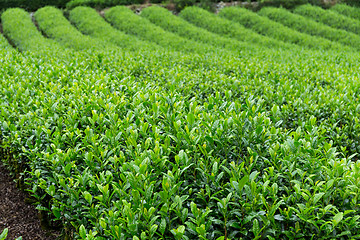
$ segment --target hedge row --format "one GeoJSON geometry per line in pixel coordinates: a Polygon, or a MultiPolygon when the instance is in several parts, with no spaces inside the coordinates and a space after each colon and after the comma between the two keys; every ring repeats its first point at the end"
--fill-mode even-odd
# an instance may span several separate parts
{"type": "Polygon", "coordinates": [[[307,34],[301,33],[285,26],[279,23],[273,21],[266,17],[261,16],[244,8],[230,7],[221,10],[219,14],[220,16],[233,21],[253,30],[259,33],[273,38],[282,41],[287,42],[301,46],[310,48],[321,49],[332,49],[343,50],[344,46],[340,44],[321,38],[311,36],[307,34]]]}
{"type": "Polygon", "coordinates": [[[69,19],[77,28],[80,31],[84,34],[109,42],[118,46],[125,50],[129,50],[136,51],[143,49],[148,49],[150,48],[154,50],[161,48],[157,45],[146,41],[143,41],[132,35],[125,34],[125,33],[115,29],[99,15],[97,11],[92,8],[86,7],[78,7],[69,12],[69,19]]]}
{"type": "Polygon", "coordinates": [[[27,74],[32,65],[16,66],[23,75],[14,77],[1,74],[4,87],[0,89],[1,102],[0,125],[2,135],[27,157],[31,167],[31,176],[28,180],[32,193],[40,199],[44,196],[50,202],[41,206],[64,223],[68,231],[76,233],[71,239],[252,239],[263,236],[269,239],[290,239],[313,238],[332,239],[351,238],[360,228],[359,217],[356,211],[359,199],[358,190],[359,165],[349,157],[342,156],[343,148],[337,148],[331,143],[349,133],[353,133],[352,143],[357,147],[358,125],[347,123],[358,122],[358,57],[347,53],[313,52],[295,49],[281,53],[267,49],[266,53],[234,59],[230,62],[217,61],[217,55],[188,56],[190,63],[207,61],[213,64],[210,72],[199,63],[193,71],[178,59],[179,55],[170,53],[159,61],[158,56],[112,52],[101,55],[96,51],[90,51],[88,55],[78,55],[62,64],[57,63],[57,56],[41,59],[42,67],[27,74]]]}
{"type": "Polygon", "coordinates": [[[54,39],[67,48],[72,48],[76,50],[96,49],[101,50],[106,49],[110,45],[100,40],[95,41],[89,37],[82,34],[64,17],[62,11],[56,8],[52,7],[44,7],[35,12],[34,17],[41,31],[49,37],[54,39]]]}
{"type": "Polygon", "coordinates": [[[357,20],[360,20],[360,8],[356,7],[349,6],[345,4],[337,4],[330,9],[332,10],[343,15],[344,16],[353,18],[357,20]]]}
{"type": "MultiPolygon", "coordinates": [[[[206,61],[206,59],[200,59],[196,56],[191,55],[188,51],[186,55],[179,53],[172,53],[165,56],[164,55],[167,51],[163,48],[153,42],[144,41],[140,40],[132,35],[124,35],[124,33],[112,27],[93,9],[85,7],[77,7],[70,12],[69,18],[81,32],[90,36],[101,39],[121,47],[124,50],[132,50],[143,56],[151,55],[149,56],[154,57],[154,51],[160,54],[158,61],[162,61],[166,57],[171,57],[173,62],[176,62],[176,65],[186,65],[189,69],[193,70],[201,68],[212,69],[225,73],[234,72],[232,69],[237,68],[239,64],[242,60],[235,61],[232,57],[228,55],[216,56],[206,61]],[[220,62],[227,63],[225,64],[217,64],[220,62]],[[217,58],[217,62],[213,60],[217,58]]],[[[226,81],[231,85],[231,80],[229,79],[226,81]]],[[[170,51],[173,48],[166,46],[170,51]]],[[[222,77],[217,77],[220,82],[222,77]]],[[[215,82],[214,85],[219,84],[215,82]]],[[[249,51],[246,55],[249,55],[249,51]]],[[[190,82],[190,79],[186,80],[190,82]]]]}
{"type": "Polygon", "coordinates": [[[198,7],[192,6],[194,7],[188,7],[181,11],[179,15],[182,18],[196,26],[203,28],[209,31],[223,36],[250,43],[253,43],[268,47],[285,48],[291,48],[292,46],[283,42],[272,39],[261,35],[238,24],[226,19],[223,19],[216,15],[198,7]]]}
{"type": "Polygon", "coordinates": [[[360,34],[360,21],[358,21],[349,17],[347,17],[336,12],[331,10],[325,10],[321,8],[316,6],[307,5],[303,5],[294,9],[294,13],[304,16],[311,19],[325,24],[335,28],[341,29],[358,34],[360,34]]]}
{"type": "Polygon", "coordinates": [[[4,34],[20,51],[30,50],[35,51],[51,49],[60,48],[60,46],[54,41],[50,39],[45,38],[38,30],[32,21],[30,15],[24,10],[19,8],[7,9],[1,16],[1,20],[4,34]]]}
{"type": "Polygon", "coordinates": [[[164,30],[172,32],[181,36],[192,40],[210,44],[217,47],[224,48],[229,50],[238,52],[244,49],[254,49],[255,47],[259,48],[261,46],[256,46],[252,44],[248,43],[240,42],[229,38],[223,37],[193,25],[183,19],[176,16],[166,9],[161,7],[149,7],[142,10],[141,16],[147,19],[153,23],[163,28],[164,30]]]}
{"type": "Polygon", "coordinates": [[[210,52],[208,51],[214,52],[221,51],[209,45],[203,44],[190,40],[181,37],[173,33],[165,31],[164,29],[153,24],[148,20],[139,16],[132,12],[129,8],[122,6],[117,6],[105,11],[105,19],[111,23],[114,27],[128,34],[132,34],[143,40],[152,41],[165,48],[174,50],[178,51],[182,51],[199,53],[210,52]]]}
{"type": "Polygon", "coordinates": [[[312,35],[326,38],[333,41],[336,41],[342,44],[351,46],[355,49],[360,49],[360,36],[356,34],[342,30],[336,29],[296,14],[291,13],[291,12],[281,8],[263,8],[257,13],[263,16],[265,16],[274,21],[276,21],[288,27],[296,30],[302,32],[312,35]]]}
{"type": "MultiPolygon", "coordinates": [[[[294,239],[298,238],[347,239],[359,232],[359,217],[356,211],[359,199],[358,191],[359,163],[341,154],[324,135],[329,130],[326,124],[338,120],[336,114],[340,107],[356,121],[357,103],[355,94],[359,89],[357,82],[358,57],[344,54],[310,52],[298,50],[279,54],[271,50],[257,56],[244,56],[237,64],[242,71],[234,70],[238,74],[230,86],[228,78],[219,84],[220,74],[214,75],[202,68],[190,73],[186,65],[178,65],[166,58],[159,62],[139,56],[110,52],[104,55],[100,65],[98,52],[94,51],[87,55],[78,55],[62,64],[56,63],[57,55],[47,59],[34,59],[42,62],[42,68],[27,72],[32,65],[20,66],[13,64],[22,75],[13,77],[2,74],[5,88],[0,89],[1,103],[1,133],[29,158],[32,177],[27,180],[37,197],[46,196],[50,204],[42,206],[65,223],[68,231],[77,233],[69,239],[252,239],[263,236],[269,239],[294,239]],[[296,119],[286,118],[286,114],[298,117],[299,129],[281,128],[283,119],[287,127],[296,119]],[[343,97],[337,93],[348,85],[343,97]],[[321,79],[330,83],[322,85],[315,79],[321,79]],[[53,73],[62,76],[54,81],[53,73]],[[33,75],[39,76],[40,81],[34,81],[33,75]]],[[[202,61],[216,56],[198,56],[202,61]]]]}

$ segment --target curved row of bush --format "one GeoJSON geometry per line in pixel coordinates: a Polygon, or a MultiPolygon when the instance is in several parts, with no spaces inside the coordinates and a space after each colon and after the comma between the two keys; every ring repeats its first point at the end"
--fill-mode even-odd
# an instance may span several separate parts
{"type": "Polygon", "coordinates": [[[34,17],[41,31],[47,36],[58,41],[62,45],[68,48],[72,48],[76,50],[96,49],[100,50],[104,50],[109,47],[112,48],[111,44],[108,44],[103,41],[93,39],[80,33],[63,15],[62,11],[56,8],[52,7],[44,7],[35,12],[34,17]]]}
{"type": "MultiPolygon", "coordinates": [[[[333,231],[341,231],[353,222],[354,230],[358,221],[352,212],[342,213],[353,205],[334,201],[341,194],[349,194],[351,190],[337,191],[347,185],[354,189],[353,177],[343,173],[333,176],[342,168],[349,169],[347,160],[333,166],[330,161],[341,161],[336,156],[337,152],[321,137],[321,132],[317,131],[314,117],[304,122],[305,131],[299,130],[292,134],[275,126],[276,114],[281,110],[275,107],[269,113],[263,101],[249,98],[245,104],[224,90],[207,96],[209,101],[202,103],[180,75],[187,74],[187,70],[178,68],[178,84],[167,84],[166,79],[156,75],[138,78],[120,70],[116,78],[101,71],[86,72],[81,67],[65,74],[78,76],[65,83],[54,82],[45,95],[40,88],[19,96],[15,94],[10,96],[14,102],[27,103],[33,98],[41,99],[28,106],[11,104],[17,110],[20,106],[25,111],[38,114],[24,114],[1,132],[8,133],[16,126],[20,128],[22,120],[28,122],[22,133],[36,129],[33,142],[22,134],[21,139],[32,148],[25,153],[34,160],[32,182],[52,199],[51,211],[66,223],[76,227],[77,239],[91,238],[95,231],[98,238],[130,238],[135,235],[154,239],[182,237],[189,239],[227,237],[252,239],[261,234],[275,237],[286,236],[292,239],[299,236],[296,226],[302,227],[304,236],[332,236],[333,231]],[[331,210],[325,215],[305,214],[302,205],[309,204],[316,211],[325,211],[328,203],[332,203],[331,210]],[[227,221],[249,218],[237,225],[226,224],[223,219],[225,209],[227,221]],[[345,215],[349,220],[334,225],[330,220],[345,215]],[[292,207],[291,217],[285,212],[284,207],[292,207]],[[185,97],[181,89],[184,85],[189,91],[185,97]],[[252,216],[249,212],[261,212],[266,214],[252,216]],[[257,227],[261,224],[267,225],[261,232],[257,227]],[[315,233],[320,224],[327,227],[315,233]],[[311,184],[321,180],[325,181],[323,185],[311,184]],[[325,166],[328,171],[318,174],[325,166]],[[44,95],[54,96],[46,101],[44,95]],[[43,152],[34,151],[38,146],[43,152]],[[325,201],[324,206],[315,204],[325,201]],[[258,199],[266,199],[253,204],[258,199]],[[305,220],[317,222],[312,224],[305,220]]],[[[118,70],[140,64],[134,59],[125,59],[120,63],[112,60],[118,56],[110,54],[102,59],[111,67],[121,66],[118,70]]],[[[207,94],[218,79],[201,77],[204,73],[199,72],[193,86],[208,84],[207,94]]],[[[285,76],[253,77],[266,86],[277,86],[272,81],[287,81],[285,76]]],[[[24,78],[18,83],[23,93],[31,81],[24,78]]],[[[300,88],[308,84],[301,79],[299,84],[292,80],[292,87],[300,88]]],[[[43,81],[50,84],[54,79],[41,74],[43,81]]],[[[64,65],[82,65],[76,60],[67,61],[64,65]]],[[[267,95],[269,103],[278,95],[267,95]]],[[[284,64],[291,68],[296,61],[284,64]]],[[[277,69],[272,68],[271,73],[276,75],[277,69]]],[[[244,74],[242,79],[245,83],[248,76],[244,74]]],[[[85,63],[89,59],[77,57],[85,63]]],[[[278,67],[284,63],[274,62],[278,67]]],[[[140,61],[143,68],[148,65],[140,61]]]]}
{"type": "MultiPolygon", "coordinates": [[[[117,75],[118,79],[104,72],[99,68],[91,73],[86,72],[84,68],[71,69],[60,73],[70,77],[65,83],[65,78],[56,82],[47,74],[64,68],[56,64],[49,65],[45,59],[42,72],[34,70],[41,78],[45,86],[37,87],[26,74],[20,79],[8,78],[6,84],[9,96],[1,92],[1,97],[7,97],[11,105],[7,106],[1,102],[2,109],[12,109],[18,112],[26,112],[11,121],[7,111],[1,114],[1,134],[8,135],[7,139],[23,143],[26,149],[24,153],[31,161],[31,179],[33,195],[39,198],[46,196],[50,203],[46,208],[65,224],[71,239],[125,239],[140,235],[149,239],[164,238],[171,238],[180,234],[194,239],[200,234],[210,236],[212,229],[222,228],[210,223],[221,212],[215,208],[209,216],[203,215],[195,217],[200,223],[193,223],[191,214],[196,214],[206,210],[206,206],[197,195],[203,185],[210,180],[207,175],[220,173],[225,166],[232,167],[227,163],[212,157],[201,159],[197,156],[200,152],[196,149],[201,146],[208,153],[216,144],[205,146],[203,141],[205,136],[218,137],[210,131],[215,127],[225,129],[226,132],[243,122],[249,114],[253,115],[251,107],[240,115],[241,103],[229,108],[230,102],[224,105],[225,96],[216,97],[211,109],[200,106],[196,99],[178,92],[180,85],[175,85],[170,94],[168,89],[158,86],[167,82],[156,77],[138,78],[121,71],[117,75]],[[200,120],[215,125],[203,132],[200,120]],[[227,123],[225,118],[234,115],[235,123],[227,123]],[[202,138],[198,144],[193,144],[193,136],[202,138]],[[170,203],[176,200],[181,200],[177,207],[170,203]],[[7,86],[16,85],[16,91],[24,94],[15,94],[15,89],[7,86]],[[18,137],[13,128],[21,130],[18,137]],[[186,222],[189,229],[181,230],[186,222]],[[203,120],[197,115],[206,114],[203,120]],[[186,128],[192,131],[191,135],[187,134],[186,128]],[[203,168],[202,172],[197,173],[197,168],[203,168]],[[178,163],[173,165],[174,155],[178,163]],[[180,214],[174,211],[180,208],[180,214]],[[195,228],[199,224],[198,233],[195,228]]],[[[62,65],[82,65],[90,61],[79,56],[62,65]]],[[[146,67],[142,62],[138,63],[131,58],[123,62],[121,68],[129,68],[137,64],[146,67]]],[[[258,126],[266,126],[260,112],[252,123],[258,126]]],[[[111,60],[117,55],[109,54],[103,58],[110,66],[120,64],[111,60]]],[[[228,191],[222,183],[217,188],[228,191]]],[[[217,200],[210,198],[210,203],[216,205],[217,200]]],[[[222,193],[217,193],[216,197],[227,197],[222,193]]],[[[242,175],[240,168],[232,171],[242,175]]],[[[231,141],[231,135],[221,139],[231,141]]],[[[234,183],[241,179],[232,179],[234,183]]],[[[199,83],[205,80],[198,78],[199,83]]]]}
{"type": "Polygon", "coordinates": [[[69,19],[82,33],[105,41],[110,42],[120,47],[125,50],[137,51],[141,49],[152,49],[154,50],[161,48],[156,44],[144,41],[141,40],[132,35],[129,35],[114,28],[100,16],[96,10],[88,7],[77,7],[71,11],[69,15],[69,19]]]}
{"type": "MultiPolygon", "coordinates": [[[[78,7],[70,11],[69,18],[80,31],[93,37],[102,39],[102,40],[110,42],[120,47],[125,50],[131,50],[144,57],[154,58],[157,56],[156,62],[164,62],[164,59],[171,59],[171,63],[169,66],[171,69],[174,65],[179,66],[186,66],[191,71],[197,71],[205,69],[219,73],[237,73],[238,66],[244,59],[235,59],[228,54],[220,55],[222,56],[213,55],[204,59],[200,58],[196,53],[194,55],[188,52],[186,54],[179,52],[172,52],[164,51],[165,48],[172,49],[171,46],[160,47],[153,42],[143,41],[132,35],[128,35],[110,26],[110,24],[103,19],[95,10],[85,7],[78,7]],[[222,62],[223,64],[218,64],[222,62]]],[[[203,49],[199,49],[204,54],[209,55],[213,54],[211,52],[207,53],[203,49]]],[[[218,81],[222,82],[223,77],[218,76],[218,81]]],[[[227,82],[231,85],[232,80],[228,78],[227,82]]],[[[219,85],[216,81],[213,85],[219,85]]],[[[170,75],[169,78],[173,78],[170,75]]],[[[190,82],[190,79],[186,80],[190,82]]]]}
{"type": "Polygon", "coordinates": [[[202,69],[190,73],[188,68],[177,65],[172,68],[161,68],[173,62],[168,57],[159,62],[139,56],[110,52],[102,56],[103,65],[98,65],[98,56],[95,51],[86,56],[80,54],[64,63],[57,62],[55,55],[43,60],[43,67],[29,72],[33,65],[15,65],[22,77],[0,74],[5,87],[0,89],[0,108],[0,132],[26,156],[31,164],[31,176],[28,180],[32,187],[32,193],[39,199],[46,197],[49,204],[41,207],[50,211],[65,224],[71,239],[237,239],[252,239],[262,236],[272,239],[320,238],[327,239],[350,237],[359,231],[359,219],[357,215],[359,164],[344,156],[324,137],[327,132],[326,121],[336,121],[336,115],[317,119],[311,114],[335,114],[338,106],[356,120],[356,92],[360,87],[347,76],[358,77],[357,55],[341,55],[344,61],[336,62],[339,56],[333,53],[326,53],[322,57],[316,52],[298,51],[284,53],[284,59],[277,56],[261,61],[265,54],[246,58],[239,64],[244,73],[230,87],[228,79],[217,85],[219,76],[202,69]],[[282,114],[292,113],[288,121],[296,121],[291,117],[298,117],[300,127],[291,131],[282,127],[282,114]],[[333,77],[338,80],[322,85],[316,80],[330,81],[333,77]],[[337,94],[345,85],[349,86],[343,96],[337,94]],[[54,82],[53,74],[63,76],[54,82]],[[88,71],[83,65],[90,66],[95,71],[88,71]]]}
{"type": "Polygon", "coordinates": [[[360,8],[358,7],[354,7],[344,4],[337,4],[330,8],[332,10],[343,15],[344,16],[353,18],[357,20],[360,20],[360,8]]]}
{"type": "MultiPolygon", "coordinates": [[[[189,126],[191,131],[200,122],[199,111],[206,113],[207,122],[218,122],[214,127],[224,129],[229,127],[222,111],[233,111],[236,123],[241,125],[247,114],[239,114],[242,104],[232,107],[229,102],[224,105],[224,100],[231,99],[231,93],[221,96],[214,96],[211,107],[198,105],[201,100],[195,100],[192,96],[200,96],[202,90],[209,94],[220,81],[219,77],[199,71],[196,78],[185,68],[165,69],[160,68],[164,62],[150,61],[135,57],[126,58],[121,62],[116,61],[119,56],[110,54],[102,59],[110,73],[100,71],[104,65],[96,67],[97,57],[95,53],[92,58],[79,56],[59,65],[54,60],[54,56],[43,60],[41,71],[34,70],[31,74],[37,74],[43,85],[39,88],[29,75],[21,79],[8,78],[7,83],[16,85],[16,91],[24,94],[9,94],[11,104],[9,108],[25,114],[17,114],[16,120],[10,121],[6,110],[1,117],[1,134],[13,132],[12,139],[28,150],[24,153],[31,161],[32,176],[29,181],[32,185],[33,195],[41,199],[45,194],[52,204],[44,206],[65,224],[70,234],[75,227],[78,239],[87,234],[90,239],[95,230],[98,237],[109,238],[129,237],[139,235],[157,238],[161,235],[171,238],[173,229],[181,226],[172,207],[167,213],[157,208],[158,203],[166,209],[167,203],[175,197],[171,191],[168,199],[158,199],[162,181],[169,181],[169,188],[175,185],[178,180],[194,183],[193,196],[208,179],[198,179],[189,172],[206,164],[218,166],[204,170],[209,174],[218,167],[225,166],[225,162],[218,164],[217,158],[199,160],[187,169],[192,153],[183,150],[179,155],[182,163],[179,170],[185,170],[175,179],[160,176],[167,174],[175,168],[168,160],[188,145],[183,139],[193,140],[184,136],[189,126]],[[133,212],[122,211],[130,203],[134,208],[129,209],[140,217],[135,230],[127,226],[133,223],[130,217],[125,223],[120,220],[130,216],[133,212]],[[140,192],[140,197],[148,202],[144,207],[151,210],[150,215],[138,208],[137,192],[140,192]],[[149,170],[132,175],[132,169],[146,165],[149,170]],[[167,138],[174,130],[172,118],[176,118],[179,133],[167,138]],[[137,66],[139,71],[143,70],[144,77],[137,72],[130,74],[126,70],[137,66]],[[170,71],[168,78],[152,75],[152,71],[160,73],[170,71]],[[166,147],[168,142],[178,138],[176,148],[166,147]],[[26,126],[21,129],[21,136],[16,137],[14,129],[19,129],[24,121],[26,126]],[[139,220],[149,216],[160,218],[151,222],[139,220]],[[140,148],[126,144],[136,141],[144,146],[140,148]],[[82,66],[96,65],[94,71],[87,71],[82,66]],[[138,138],[134,136],[140,128],[144,130],[138,138]],[[144,157],[149,157],[152,161],[138,162],[144,157]],[[107,216],[109,209],[115,212],[116,216],[107,216]],[[53,82],[53,74],[63,76],[53,82]],[[151,196],[143,194],[146,189],[151,192],[151,196]],[[168,81],[170,76],[174,77],[174,83],[168,81]],[[183,87],[187,90],[185,96],[181,90],[183,87]],[[112,151],[104,153],[104,147],[112,151]],[[115,194],[108,196],[108,190],[115,194]],[[150,153],[150,149],[155,149],[154,154],[150,153]],[[116,162],[106,161],[115,158],[116,162]],[[161,152],[157,152],[157,143],[161,152]],[[115,193],[115,187],[120,191],[115,193]],[[34,98],[39,101],[30,101],[34,98]],[[173,93],[170,98],[169,91],[173,93]]],[[[249,102],[248,113],[254,116],[250,121],[253,125],[262,126],[265,118],[252,112],[259,107],[253,102],[249,102]]],[[[187,214],[183,214],[190,227],[185,234],[193,238],[199,234],[191,232],[196,230],[187,214]]],[[[222,147],[210,142],[211,146],[201,146],[206,150],[216,147],[216,154],[224,154],[222,147]]],[[[206,208],[199,203],[196,207],[192,206],[180,206],[189,212],[206,208]]],[[[248,141],[256,141],[257,136],[253,131],[245,130],[248,141]]],[[[218,90],[224,92],[230,81],[224,81],[218,90]]],[[[213,129],[209,128],[202,137],[211,136],[213,129]]],[[[206,226],[209,231],[215,227],[206,226]]],[[[216,216],[217,209],[211,214],[216,216]]],[[[213,198],[212,204],[217,204],[213,198]]],[[[191,196],[188,201],[193,201],[191,196]]]]}
{"type": "Polygon", "coordinates": [[[274,21],[276,21],[288,27],[296,30],[302,32],[312,35],[326,38],[333,41],[336,41],[342,44],[351,46],[355,49],[360,49],[360,36],[356,34],[342,30],[333,28],[323,24],[304,17],[300,15],[294,14],[284,9],[280,8],[263,8],[257,13],[263,16],[265,16],[274,21]]]}
{"type": "Polygon", "coordinates": [[[159,26],[168,31],[172,32],[181,36],[195,41],[199,41],[203,43],[207,43],[221,48],[225,48],[232,51],[240,51],[243,49],[254,49],[255,47],[259,48],[262,46],[256,46],[249,43],[240,42],[233,39],[226,38],[213,33],[201,28],[195,26],[191,24],[183,19],[176,16],[166,9],[161,7],[149,7],[142,10],[141,16],[147,19],[151,22],[159,26]]]}
{"type": "Polygon", "coordinates": [[[259,33],[274,38],[278,40],[295,44],[305,47],[317,49],[326,49],[324,50],[332,49],[343,50],[344,46],[326,39],[316,37],[296,31],[281,24],[273,21],[266,17],[260,16],[253,12],[244,8],[230,7],[221,10],[219,15],[236,23],[238,23],[259,33]]]}
{"type": "Polygon", "coordinates": [[[155,25],[148,20],[139,16],[132,12],[129,8],[122,6],[117,6],[105,11],[105,19],[111,23],[114,27],[128,34],[134,35],[144,40],[148,41],[152,41],[163,47],[168,49],[172,49],[178,51],[182,51],[199,53],[210,52],[217,52],[218,50],[210,45],[204,44],[199,43],[191,40],[186,39],[175,34],[170,32],[166,31],[160,27],[155,25]]]}
{"type": "MultiPolygon", "coordinates": [[[[32,190],[39,199],[46,195],[51,205],[44,206],[66,224],[68,230],[77,232],[76,239],[115,239],[139,237],[153,239],[169,238],[214,239],[220,237],[253,239],[261,235],[276,238],[322,237],[329,238],[349,236],[358,230],[359,220],[353,210],[359,197],[351,193],[357,190],[358,165],[347,158],[340,158],[338,150],[325,140],[324,133],[328,130],[326,122],[337,121],[335,113],[339,109],[354,117],[357,103],[343,104],[348,99],[354,100],[359,87],[350,82],[348,76],[357,77],[357,57],[352,61],[341,55],[320,56],[317,52],[295,51],[261,61],[267,54],[243,58],[237,71],[239,78],[219,79],[220,76],[200,68],[193,72],[184,66],[174,65],[172,69],[161,66],[173,64],[171,58],[148,59],[134,55],[125,56],[114,52],[102,56],[103,65],[98,65],[99,57],[95,52],[86,56],[79,55],[62,64],[55,63],[56,57],[45,59],[41,70],[35,70],[20,79],[13,77],[6,79],[6,91],[0,93],[11,105],[2,104],[0,132],[26,149],[24,154],[31,159],[32,175],[29,181],[36,190],[32,190]],[[281,119],[291,122],[298,120],[300,127],[296,130],[282,129],[281,119]],[[337,94],[346,84],[348,88],[344,97],[337,94]],[[339,80],[320,85],[318,80],[329,81],[334,78],[339,80]],[[30,76],[38,74],[42,86],[30,76]],[[95,71],[85,71],[84,65],[92,67],[95,71]],[[347,63],[336,62],[340,56],[347,63]],[[53,75],[63,76],[55,82],[53,75]],[[319,120],[318,124],[311,115],[315,114],[319,120]],[[329,120],[325,114],[334,114],[329,120]],[[23,114],[10,115],[14,111],[23,114]],[[267,226],[261,230],[260,225],[267,226]]],[[[32,66],[26,65],[21,72],[32,66]]]]}
{"type": "Polygon", "coordinates": [[[1,20],[4,34],[20,51],[30,50],[35,51],[53,49],[60,47],[55,41],[45,38],[37,29],[31,19],[30,15],[24,10],[19,8],[7,9],[1,16],[1,20]]]}
{"type": "Polygon", "coordinates": [[[194,25],[223,36],[232,38],[241,41],[253,43],[268,47],[287,48],[291,48],[291,45],[260,35],[256,33],[251,30],[245,28],[241,25],[237,24],[225,19],[223,19],[216,15],[198,7],[188,7],[180,12],[179,16],[194,25]]]}
{"type": "Polygon", "coordinates": [[[52,54],[45,58],[26,53],[11,61],[4,59],[4,63],[13,69],[0,68],[0,135],[28,164],[26,179],[30,192],[41,204],[38,208],[53,214],[65,227],[68,239],[261,239],[348,239],[360,232],[360,219],[358,215],[360,164],[351,154],[360,150],[360,135],[358,94],[360,90],[358,53],[326,51],[322,52],[296,48],[280,51],[276,49],[266,49],[248,55],[220,57],[215,54],[150,53],[110,51],[101,53],[94,49],[76,52],[71,57],[58,62],[59,56],[52,54]]]}
{"type": "Polygon", "coordinates": [[[294,9],[294,13],[304,16],[311,19],[325,24],[335,28],[341,29],[358,34],[360,34],[360,21],[358,21],[349,17],[347,17],[336,12],[331,10],[325,10],[320,7],[309,5],[303,5],[294,9]]]}

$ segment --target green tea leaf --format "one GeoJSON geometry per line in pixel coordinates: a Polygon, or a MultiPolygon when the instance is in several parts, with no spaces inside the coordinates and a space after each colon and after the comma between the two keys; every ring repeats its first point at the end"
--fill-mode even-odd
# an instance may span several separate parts
{"type": "Polygon", "coordinates": [[[8,234],[8,228],[5,228],[0,235],[0,240],[5,240],[8,234]]]}
{"type": "Polygon", "coordinates": [[[86,239],[86,230],[84,226],[85,225],[81,225],[79,229],[79,234],[82,239],[86,239]]]}
{"type": "Polygon", "coordinates": [[[324,194],[325,196],[325,193],[317,193],[316,195],[315,193],[313,200],[313,204],[315,204],[321,199],[324,194]]]}
{"type": "Polygon", "coordinates": [[[336,226],[342,221],[343,217],[343,212],[340,212],[336,214],[333,219],[333,224],[334,228],[336,226]]]}
{"type": "Polygon", "coordinates": [[[159,229],[162,235],[165,233],[166,227],[167,223],[166,225],[166,220],[163,218],[162,217],[160,224],[159,229]]]}

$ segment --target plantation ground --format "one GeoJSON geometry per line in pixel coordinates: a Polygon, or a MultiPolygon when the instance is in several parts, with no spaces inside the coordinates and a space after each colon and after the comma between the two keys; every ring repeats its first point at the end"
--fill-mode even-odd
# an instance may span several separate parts
{"type": "Polygon", "coordinates": [[[33,205],[25,203],[25,199],[29,197],[28,195],[16,188],[16,185],[13,179],[9,176],[8,172],[5,167],[1,163],[0,168],[0,231],[6,228],[10,228],[9,229],[8,239],[14,239],[18,237],[22,236],[23,240],[31,239],[36,240],[49,240],[56,239],[56,231],[54,235],[52,235],[44,231],[41,227],[40,221],[38,217],[38,212],[33,205]]]}
{"type": "Polygon", "coordinates": [[[1,56],[0,123],[1,158],[11,172],[19,177],[44,217],[62,225],[61,235],[73,239],[300,239],[357,239],[360,235],[360,184],[360,163],[357,155],[360,150],[360,125],[358,96],[360,92],[359,30],[360,22],[356,18],[358,9],[342,5],[328,11],[312,6],[302,6],[291,11],[266,7],[257,13],[238,8],[225,8],[217,15],[196,7],[185,8],[177,17],[162,7],[148,7],[138,15],[122,6],[107,9],[102,16],[96,10],[86,7],[77,7],[66,14],[53,7],[40,8],[32,17],[23,9],[9,9],[1,15],[4,37],[0,35],[1,56]],[[351,17],[345,16],[343,12],[352,12],[351,17]]]}

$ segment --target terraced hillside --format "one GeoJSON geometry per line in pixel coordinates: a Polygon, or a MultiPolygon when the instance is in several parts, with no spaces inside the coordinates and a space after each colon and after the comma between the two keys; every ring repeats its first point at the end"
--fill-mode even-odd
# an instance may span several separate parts
{"type": "Polygon", "coordinates": [[[37,208],[50,226],[62,225],[62,236],[68,239],[339,239],[357,239],[360,235],[359,203],[360,199],[360,163],[357,156],[360,151],[359,94],[359,34],[356,30],[356,15],[344,17],[344,11],[357,12],[357,8],[342,6],[326,10],[306,5],[292,10],[265,8],[256,13],[240,8],[225,8],[217,15],[196,7],[185,8],[178,16],[156,6],[145,9],[138,15],[122,5],[106,9],[102,15],[92,8],[76,7],[66,14],[54,7],[43,7],[32,15],[21,9],[7,9],[1,16],[3,33],[0,37],[1,80],[0,97],[0,152],[2,160],[9,170],[31,194],[37,208]],[[329,20],[332,16],[353,25],[344,26],[329,20]],[[314,13],[321,12],[323,19],[314,13]]]}

